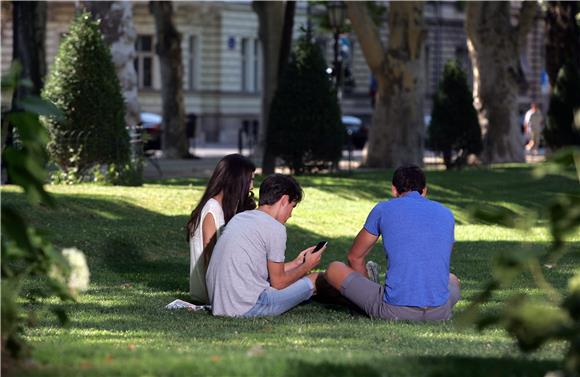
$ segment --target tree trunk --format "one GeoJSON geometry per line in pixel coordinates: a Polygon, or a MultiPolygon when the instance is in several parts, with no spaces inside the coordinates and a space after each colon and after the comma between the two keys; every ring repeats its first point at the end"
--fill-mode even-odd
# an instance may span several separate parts
{"type": "Polygon", "coordinates": [[[161,89],[163,108],[162,114],[163,120],[162,149],[166,158],[182,158],[188,156],[188,144],[185,127],[185,111],[183,93],[183,69],[181,49],[181,37],[172,20],[173,10],[171,2],[163,1],[150,1],[149,8],[155,20],[157,41],[156,46],[156,51],[160,59],[160,66],[162,87],[161,89]]]}
{"type": "MultiPolygon", "coordinates": [[[[133,23],[132,3],[124,1],[86,1],[82,4],[95,18],[101,20],[100,29],[103,34],[105,42],[110,48],[115,69],[120,82],[126,108],[125,117],[125,121],[133,137],[135,133],[137,124],[140,123],[137,76],[134,65],[134,60],[136,55],[135,48],[136,32],[133,23]]],[[[141,156],[141,151],[137,150],[133,150],[133,155],[137,154],[141,156]]]]}
{"type": "Polygon", "coordinates": [[[517,27],[512,26],[511,21],[510,2],[467,2],[466,25],[469,53],[473,69],[473,80],[474,104],[477,111],[483,134],[484,149],[482,155],[482,160],[487,163],[518,162],[525,162],[524,144],[517,116],[517,106],[518,86],[521,79],[519,58],[520,48],[533,23],[538,5],[534,2],[523,2],[517,27]]]}
{"type": "Polygon", "coordinates": [[[284,20],[284,2],[278,1],[269,2],[253,1],[253,9],[258,14],[259,28],[259,38],[261,42],[263,54],[262,77],[262,118],[260,126],[259,147],[263,150],[262,169],[262,174],[266,175],[274,172],[275,166],[275,156],[270,149],[268,140],[269,128],[269,116],[271,103],[279,81],[279,62],[281,54],[281,48],[284,20]]]}
{"type": "MultiPolygon", "coordinates": [[[[19,62],[21,69],[19,80],[28,80],[33,84],[30,86],[18,85],[14,89],[12,99],[12,111],[20,111],[18,101],[30,95],[39,96],[43,87],[46,73],[46,66],[45,43],[47,12],[47,3],[38,1],[30,2],[12,1],[13,41],[13,48],[12,59],[19,62]]],[[[2,151],[8,146],[13,145],[15,136],[13,126],[3,118],[2,122],[1,143],[2,151]]],[[[5,183],[11,183],[11,178],[7,174],[5,183]]]]}
{"type": "Polygon", "coordinates": [[[47,3],[38,1],[15,1],[12,3],[13,11],[13,60],[19,60],[22,69],[20,79],[29,79],[32,83],[32,87],[18,87],[14,94],[16,98],[20,99],[27,95],[39,95],[43,86],[46,73],[45,40],[46,31],[47,3]]]}
{"type": "Polygon", "coordinates": [[[391,2],[389,9],[389,45],[387,49],[382,46],[378,30],[375,26],[364,2],[346,2],[348,14],[368,65],[378,83],[378,94],[368,141],[368,148],[364,163],[367,167],[396,167],[410,164],[423,165],[424,128],[422,111],[424,72],[421,54],[426,33],[423,18],[423,4],[419,2],[391,2]]]}
{"type": "Polygon", "coordinates": [[[580,11],[580,3],[571,1],[548,1],[545,19],[546,37],[546,68],[552,87],[555,84],[559,70],[567,60],[571,61],[576,67],[580,67],[580,28],[577,23],[575,17],[580,11]]]}
{"type": "Polygon", "coordinates": [[[292,38],[296,5],[296,1],[287,1],[284,14],[284,21],[281,38],[280,49],[280,55],[278,61],[278,78],[281,78],[288,63],[290,55],[292,44],[292,38]]]}

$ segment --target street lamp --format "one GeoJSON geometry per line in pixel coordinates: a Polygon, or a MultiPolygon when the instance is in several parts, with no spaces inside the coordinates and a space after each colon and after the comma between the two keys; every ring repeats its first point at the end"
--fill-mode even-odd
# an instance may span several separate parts
{"type": "MultiPolygon", "coordinates": [[[[341,100],[342,62],[339,58],[339,36],[345,21],[345,4],[341,1],[329,1],[327,5],[328,11],[329,22],[334,34],[334,53],[333,72],[335,80],[335,87],[339,101],[341,100]]],[[[348,171],[351,172],[352,150],[352,135],[350,130],[347,131],[348,155],[348,171]]]]}
{"type": "Polygon", "coordinates": [[[335,77],[335,84],[338,92],[340,91],[341,77],[341,62],[338,57],[339,51],[339,36],[344,24],[345,20],[345,4],[341,1],[329,1],[327,6],[328,10],[329,23],[334,33],[334,52],[333,73],[335,77]]]}

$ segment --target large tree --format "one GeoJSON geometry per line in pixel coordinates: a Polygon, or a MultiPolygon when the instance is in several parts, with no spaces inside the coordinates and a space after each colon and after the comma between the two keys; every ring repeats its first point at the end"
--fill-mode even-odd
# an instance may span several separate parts
{"type": "Polygon", "coordinates": [[[572,1],[548,1],[546,4],[545,26],[546,30],[546,67],[550,82],[554,87],[560,68],[568,61],[577,67],[580,67],[580,27],[577,23],[576,16],[580,11],[580,3],[572,1]]]}
{"type": "Polygon", "coordinates": [[[260,125],[259,146],[262,150],[262,168],[263,174],[274,173],[276,157],[271,147],[271,128],[268,123],[271,104],[281,76],[290,54],[295,6],[295,1],[253,1],[253,8],[258,17],[259,29],[259,38],[262,45],[263,56],[262,73],[262,115],[260,125]]]}
{"type": "Polygon", "coordinates": [[[348,14],[369,68],[378,82],[378,91],[369,138],[365,164],[370,167],[394,167],[406,164],[423,165],[424,129],[422,108],[424,72],[421,54],[426,33],[423,17],[423,2],[390,2],[388,11],[389,45],[384,47],[379,36],[379,31],[373,20],[365,2],[346,2],[348,14]]]}
{"type": "MultiPolygon", "coordinates": [[[[14,1],[12,4],[13,46],[12,57],[14,61],[18,61],[21,69],[19,79],[24,80],[29,80],[32,86],[20,85],[14,88],[12,103],[13,110],[18,112],[18,102],[24,98],[31,95],[39,96],[44,84],[44,80],[46,73],[45,38],[46,32],[47,6],[46,2],[28,2],[14,1]]],[[[3,117],[2,122],[1,142],[2,150],[6,147],[4,146],[13,144],[13,126],[7,121],[7,117],[3,117]]],[[[10,183],[11,179],[8,175],[6,183],[10,183]]]]}
{"type": "Polygon", "coordinates": [[[524,162],[525,156],[521,132],[517,117],[517,100],[519,84],[522,78],[520,72],[520,50],[526,41],[526,37],[534,22],[538,7],[536,1],[524,1],[519,12],[518,23],[514,26],[511,21],[511,2],[491,1],[493,2],[468,2],[466,13],[466,29],[468,41],[468,48],[473,70],[473,81],[474,103],[477,110],[484,137],[484,150],[482,156],[483,160],[488,163],[513,162],[524,162]]]}
{"type": "Polygon", "coordinates": [[[125,118],[126,125],[134,132],[136,125],[140,122],[139,111],[137,75],[134,64],[134,60],[136,55],[135,49],[136,31],[133,24],[133,4],[125,1],[85,1],[81,4],[97,19],[100,20],[100,29],[103,35],[105,42],[110,48],[113,61],[117,75],[121,84],[121,88],[125,102],[126,109],[125,118]]]}
{"type": "Polygon", "coordinates": [[[46,70],[45,40],[46,30],[47,4],[43,2],[25,2],[15,1],[12,3],[13,11],[13,60],[18,60],[22,69],[21,74],[21,78],[31,80],[32,87],[20,86],[15,92],[16,95],[23,96],[32,94],[38,97],[43,86],[46,70]]]}
{"type": "Polygon", "coordinates": [[[181,46],[181,36],[173,22],[173,7],[170,1],[150,1],[149,8],[155,20],[157,41],[156,50],[160,60],[161,81],[162,85],[161,89],[163,108],[162,112],[163,122],[162,147],[165,156],[169,158],[182,158],[188,155],[188,143],[185,128],[185,108],[183,94],[183,68],[181,46]]]}

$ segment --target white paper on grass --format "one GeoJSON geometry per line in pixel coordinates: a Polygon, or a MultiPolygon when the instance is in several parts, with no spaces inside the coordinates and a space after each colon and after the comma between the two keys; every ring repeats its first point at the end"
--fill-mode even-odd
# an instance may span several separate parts
{"type": "Polygon", "coordinates": [[[197,305],[178,299],[176,299],[164,307],[167,309],[186,309],[194,311],[202,310],[207,309],[208,311],[211,307],[208,305],[197,305]]]}

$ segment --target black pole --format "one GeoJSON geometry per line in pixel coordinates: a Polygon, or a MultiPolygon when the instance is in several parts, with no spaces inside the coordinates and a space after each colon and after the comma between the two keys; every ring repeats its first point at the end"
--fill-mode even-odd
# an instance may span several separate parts
{"type": "Polygon", "coordinates": [[[334,35],[334,71],[333,73],[335,77],[335,84],[337,91],[337,93],[340,87],[340,63],[338,59],[339,49],[339,34],[338,29],[336,29],[334,35]]]}

